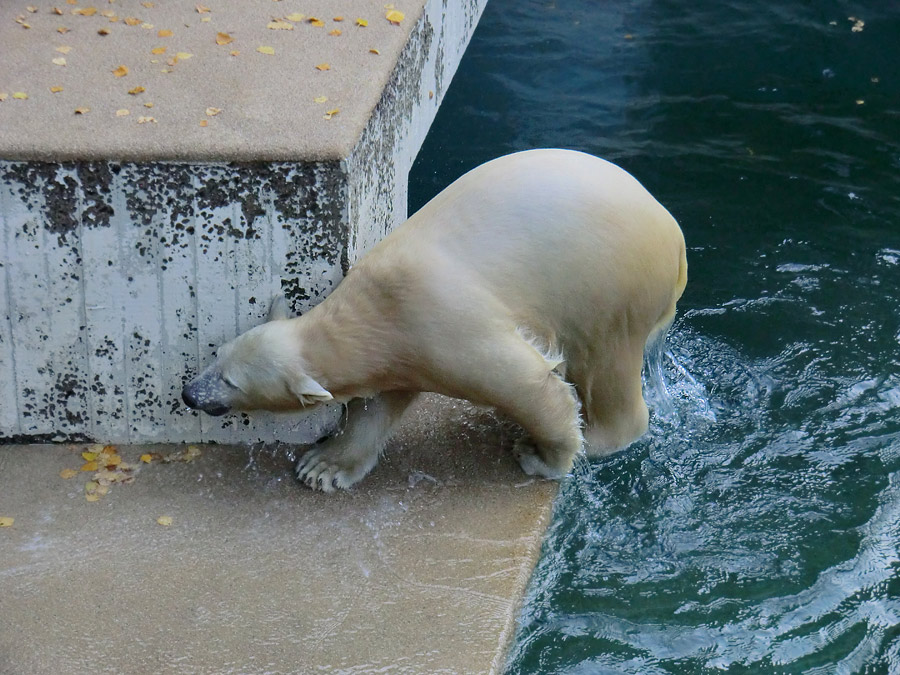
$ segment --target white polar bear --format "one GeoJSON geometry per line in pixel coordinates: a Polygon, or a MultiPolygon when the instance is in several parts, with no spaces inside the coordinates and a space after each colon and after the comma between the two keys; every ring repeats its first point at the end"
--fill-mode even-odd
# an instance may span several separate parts
{"type": "Polygon", "coordinates": [[[270,320],[220,347],[215,362],[184,388],[183,397],[188,406],[216,415],[233,409],[301,410],[328,401],[349,403],[345,431],[308,451],[297,464],[298,477],[312,487],[326,491],[353,486],[373,468],[393,428],[419,392],[435,392],[497,408],[523,427],[528,435],[517,443],[515,453],[525,473],[552,478],[565,476],[585,441],[588,454],[603,454],[625,446],[645,432],[649,416],[640,387],[643,352],[648,340],[668,328],[688,278],[684,239],[675,219],[627,172],[604,160],[575,151],[543,148],[494,159],[462,176],[366,254],[328,298],[300,318],[287,319],[283,302],[274,304],[270,320]],[[584,437],[579,416],[579,399],[584,419],[584,437]]]}

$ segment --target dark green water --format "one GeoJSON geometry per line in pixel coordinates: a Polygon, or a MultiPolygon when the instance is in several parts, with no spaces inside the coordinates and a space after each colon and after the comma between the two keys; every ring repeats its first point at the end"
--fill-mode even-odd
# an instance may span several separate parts
{"type": "Polygon", "coordinates": [[[695,0],[691,2],[624,0],[491,1],[411,176],[411,211],[465,171],[497,155],[534,147],[569,147],[606,157],[632,172],[680,221],[689,246],[690,280],[660,365],[669,395],[647,392],[654,411],[648,436],[607,460],[581,464],[561,492],[554,521],[531,585],[508,669],[510,673],[900,673],[900,140],[900,2],[695,0]],[[855,33],[851,16],[865,22],[855,33]]]}

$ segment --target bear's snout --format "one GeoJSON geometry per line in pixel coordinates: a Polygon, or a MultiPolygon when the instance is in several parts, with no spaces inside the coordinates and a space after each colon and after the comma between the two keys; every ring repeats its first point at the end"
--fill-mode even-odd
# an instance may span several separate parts
{"type": "Polygon", "coordinates": [[[184,386],[182,393],[182,399],[187,406],[193,409],[200,410],[212,416],[220,416],[230,411],[230,407],[217,400],[208,396],[206,391],[195,381],[184,386]]]}

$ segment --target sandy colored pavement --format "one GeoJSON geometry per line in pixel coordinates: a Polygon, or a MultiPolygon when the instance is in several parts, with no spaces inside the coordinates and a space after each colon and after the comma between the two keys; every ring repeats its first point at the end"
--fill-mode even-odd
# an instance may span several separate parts
{"type": "Polygon", "coordinates": [[[0,5],[0,153],[0,159],[62,159],[236,161],[319,160],[345,157],[360,136],[424,7],[425,0],[398,0],[393,3],[403,17],[397,24],[389,22],[384,0],[280,0],[176,2],[169,0],[79,0],[75,5],[63,0],[4,0],[0,5]]]}
{"type": "MultiPolygon", "coordinates": [[[[488,414],[456,401],[431,397],[413,411],[375,472],[353,491],[329,497],[296,484],[286,452],[262,452],[249,468],[247,448],[202,446],[202,455],[191,463],[143,464],[131,485],[115,485],[94,504],[85,500],[86,471],[66,481],[59,471],[81,466],[83,446],[0,446],[0,517],[15,517],[13,526],[0,528],[0,674],[75,673],[487,673],[501,669],[523,591],[539,551],[557,484],[527,479],[509,455],[514,431],[488,414]],[[156,523],[161,515],[173,519],[169,527],[156,523]]],[[[134,462],[149,448],[121,447],[125,462],[134,462]]],[[[149,450],[165,453],[184,448],[158,446],[149,450]]]]}

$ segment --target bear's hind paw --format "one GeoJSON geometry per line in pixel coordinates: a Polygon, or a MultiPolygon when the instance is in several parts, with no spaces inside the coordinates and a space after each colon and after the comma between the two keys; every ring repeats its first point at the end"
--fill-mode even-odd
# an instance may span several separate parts
{"type": "Polygon", "coordinates": [[[348,489],[364,477],[366,471],[348,470],[333,462],[329,461],[325,453],[318,449],[312,449],[301,457],[296,466],[296,475],[299,480],[314,490],[319,490],[326,493],[332,493],[337,489],[348,489]]]}
{"type": "Polygon", "coordinates": [[[565,471],[554,470],[540,457],[534,444],[527,438],[521,438],[516,441],[513,451],[513,454],[523,471],[530,476],[537,476],[552,480],[557,480],[562,478],[566,475],[565,471]]]}

